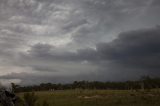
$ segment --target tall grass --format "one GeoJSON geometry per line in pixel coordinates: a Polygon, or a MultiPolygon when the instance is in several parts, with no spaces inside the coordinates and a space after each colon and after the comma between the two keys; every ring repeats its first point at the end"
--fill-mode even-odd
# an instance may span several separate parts
{"type": "MultiPolygon", "coordinates": [[[[139,91],[121,90],[69,90],[63,91],[56,91],[52,92],[48,91],[40,92],[35,92],[38,98],[36,102],[37,103],[36,106],[160,106],[160,91],[158,90],[144,91],[139,91]]],[[[22,97],[23,93],[20,93],[19,96],[22,97]]]]}

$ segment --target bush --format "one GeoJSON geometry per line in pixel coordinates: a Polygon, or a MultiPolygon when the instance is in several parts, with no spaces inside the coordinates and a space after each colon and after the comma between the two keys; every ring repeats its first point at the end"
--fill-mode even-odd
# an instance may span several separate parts
{"type": "Polygon", "coordinates": [[[26,106],[35,106],[36,100],[37,102],[37,97],[34,92],[30,93],[24,93],[24,101],[26,106]]]}
{"type": "Polygon", "coordinates": [[[19,97],[18,96],[15,102],[15,106],[25,106],[23,99],[22,99],[19,97]]]}
{"type": "Polygon", "coordinates": [[[44,101],[42,106],[49,106],[48,102],[46,101],[44,101]]]}

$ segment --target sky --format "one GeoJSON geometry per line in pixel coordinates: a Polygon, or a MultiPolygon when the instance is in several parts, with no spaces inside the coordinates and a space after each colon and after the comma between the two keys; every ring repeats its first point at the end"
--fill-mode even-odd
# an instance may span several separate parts
{"type": "Polygon", "coordinates": [[[23,85],[29,85],[49,82],[54,83],[68,83],[77,80],[100,81],[117,81],[134,80],[138,79],[142,76],[147,75],[154,77],[160,77],[160,15],[159,11],[160,9],[160,0],[0,0],[0,82],[3,84],[8,84],[11,82],[17,83],[23,85]]]}

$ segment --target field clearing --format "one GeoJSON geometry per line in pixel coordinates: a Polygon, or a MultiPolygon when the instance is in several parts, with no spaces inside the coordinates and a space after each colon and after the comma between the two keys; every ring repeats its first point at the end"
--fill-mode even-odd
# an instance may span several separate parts
{"type": "MultiPolygon", "coordinates": [[[[45,100],[49,105],[50,106],[160,106],[160,91],[158,90],[153,90],[149,92],[147,91],[138,91],[120,90],[64,90],[61,91],[51,91],[35,92],[35,93],[38,97],[37,106],[42,106],[42,105],[45,100]]],[[[23,97],[23,93],[21,93],[17,94],[21,97],[23,97]]]]}

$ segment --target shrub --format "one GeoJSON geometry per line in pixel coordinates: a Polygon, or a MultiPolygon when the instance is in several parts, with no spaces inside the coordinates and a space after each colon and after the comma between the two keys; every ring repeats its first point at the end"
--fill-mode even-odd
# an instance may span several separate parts
{"type": "Polygon", "coordinates": [[[46,101],[44,101],[42,106],[49,106],[48,102],[46,101]]]}
{"type": "Polygon", "coordinates": [[[37,102],[37,97],[34,92],[30,93],[24,93],[24,101],[26,106],[35,106],[36,100],[37,102]]]}

